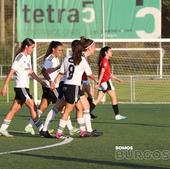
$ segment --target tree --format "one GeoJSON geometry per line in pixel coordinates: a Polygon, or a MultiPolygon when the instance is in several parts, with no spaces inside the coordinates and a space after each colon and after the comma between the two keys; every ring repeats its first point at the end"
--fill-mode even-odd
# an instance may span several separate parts
{"type": "Polygon", "coordinates": [[[162,38],[170,38],[170,1],[168,0],[163,0],[162,3],[162,38]]]}
{"type": "Polygon", "coordinates": [[[4,7],[5,9],[4,0],[1,0],[1,11],[0,15],[1,25],[0,33],[1,43],[4,44],[5,44],[5,12],[4,7]]]}

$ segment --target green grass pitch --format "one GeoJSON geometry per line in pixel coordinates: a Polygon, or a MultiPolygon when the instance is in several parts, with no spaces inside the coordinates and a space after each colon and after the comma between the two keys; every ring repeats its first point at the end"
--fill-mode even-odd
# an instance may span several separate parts
{"type": "MultiPolygon", "coordinates": [[[[34,136],[31,136],[27,134],[17,133],[13,133],[15,138],[7,138],[0,136],[0,169],[68,169],[142,169],[165,169],[170,168],[170,105],[154,105],[120,104],[120,112],[128,117],[125,121],[115,121],[113,113],[110,105],[100,105],[96,108],[95,112],[98,118],[92,121],[93,128],[104,132],[103,136],[95,138],[83,138],[73,137],[73,141],[71,143],[51,148],[33,151],[15,153],[3,155],[2,152],[26,149],[55,144],[63,141],[61,140],[40,138],[38,135],[34,136]],[[119,146],[124,147],[131,146],[134,150],[115,150],[119,146]],[[134,154],[134,156],[123,156],[128,153],[134,154]],[[140,155],[135,154],[135,152],[141,153],[140,155]],[[150,153],[144,155],[146,151],[150,153]],[[119,155],[124,153],[124,155],[119,155]]],[[[25,107],[24,107],[14,118],[9,129],[11,131],[23,131],[29,117],[29,113],[25,107]]],[[[2,123],[4,117],[10,106],[0,104],[0,123],[2,123]]],[[[59,114],[52,124],[50,128],[56,128],[58,125],[59,114]]],[[[76,125],[74,111],[72,117],[74,125],[76,125]]],[[[42,116],[42,120],[45,120],[46,113],[42,116]]]]}

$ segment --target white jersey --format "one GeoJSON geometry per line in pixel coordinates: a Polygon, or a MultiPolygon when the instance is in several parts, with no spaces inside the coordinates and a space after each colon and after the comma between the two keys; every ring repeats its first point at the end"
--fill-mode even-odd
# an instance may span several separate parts
{"type": "MultiPolygon", "coordinates": [[[[54,55],[49,55],[47,58],[46,57],[43,65],[43,68],[47,69],[51,68],[55,68],[60,65],[60,60],[56,57],[52,56],[54,55]]],[[[49,75],[51,79],[51,80],[55,81],[54,80],[58,74],[59,72],[59,70],[57,70],[51,73],[49,73],[49,75]]],[[[48,80],[44,80],[44,81],[46,84],[48,88],[50,88],[50,84],[48,80]]]]}
{"type": "Polygon", "coordinates": [[[15,88],[29,88],[29,83],[30,79],[29,75],[31,68],[32,70],[31,60],[31,56],[29,55],[26,56],[24,53],[20,53],[16,56],[11,68],[15,70],[16,75],[15,84],[15,88]]]}
{"type": "Polygon", "coordinates": [[[66,80],[65,78],[64,84],[76,85],[80,86],[81,84],[82,76],[84,72],[88,75],[87,76],[91,75],[92,73],[92,71],[88,63],[84,57],[82,57],[82,59],[80,63],[78,64],[80,65],[74,65],[73,61],[72,56],[67,56],[64,60],[60,69],[60,73],[62,73],[66,75],[66,80]]]}

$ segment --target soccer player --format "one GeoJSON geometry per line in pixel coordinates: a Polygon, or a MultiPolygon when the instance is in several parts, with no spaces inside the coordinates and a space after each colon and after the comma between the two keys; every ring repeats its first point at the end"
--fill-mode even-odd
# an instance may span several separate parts
{"type": "MultiPolygon", "coordinates": [[[[92,104],[94,96],[92,87],[91,86],[87,76],[84,71],[82,78],[82,91],[87,93],[88,96],[86,100],[86,96],[84,94],[81,98],[82,102],[84,102],[84,104],[86,107],[85,113],[84,115],[86,118],[86,114],[89,114],[93,120],[95,118],[97,117],[91,113],[90,112],[90,104],[92,104]],[[87,99],[89,103],[85,103],[87,102],[87,99]]],[[[84,48],[84,50],[83,54],[86,59],[90,56],[94,54],[95,50],[95,43],[92,39],[88,39],[82,36],[83,37],[80,37],[81,42],[84,48]]]]}
{"type": "MultiPolygon", "coordinates": [[[[93,98],[92,99],[91,88],[90,83],[89,83],[88,78],[85,72],[84,71],[82,78],[82,91],[80,95],[80,99],[82,103],[83,109],[83,115],[85,122],[86,128],[89,133],[91,133],[91,136],[99,136],[103,134],[103,133],[92,129],[91,118],[95,118],[95,117],[92,113],[90,117],[90,104],[92,104],[93,98]],[[85,92],[87,92],[88,96],[88,98],[87,99],[84,93],[84,88],[86,88],[85,92]],[[83,78],[87,80],[85,81],[88,82],[88,84],[83,83],[83,78]]],[[[83,46],[83,55],[86,60],[87,60],[87,58],[93,55],[95,51],[95,42],[93,40],[86,38],[82,36],[81,38],[80,36],[80,40],[83,46]]]]}
{"type": "Polygon", "coordinates": [[[108,93],[111,99],[112,105],[113,110],[115,114],[115,120],[121,120],[126,119],[126,117],[119,114],[118,102],[117,100],[115,88],[112,83],[111,79],[113,79],[119,82],[120,83],[122,83],[124,81],[111,74],[111,69],[109,60],[112,56],[112,50],[110,47],[106,46],[106,47],[101,48],[99,55],[98,65],[99,67],[99,72],[98,83],[96,86],[98,89],[99,90],[97,99],[93,102],[95,103],[93,105],[92,103],[91,112],[101,100],[106,92],[107,93],[108,93]]]}
{"type": "Polygon", "coordinates": [[[28,38],[26,38],[22,43],[21,47],[17,53],[15,57],[10,71],[6,79],[3,87],[1,91],[2,96],[5,96],[7,92],[7,88],[10,81],[15,72],[16,76],[15,83],[14,92],[15,90],[15,97],[12,105],[10,110],[7,114],[1,126],[0,131],[0,135],[2,135],[8,137],[12,137],[12,135],[8,133],[8,131],[7,130],[12,120],[15,115],[21,108],[24,103],[28,108],[30,112],[33,121],[36,126],[39,130],[40,132],[43,127],[43,126],[40,120],[38,119],[36,107],[33,99],[32,96],[29,91],[29,75],[43,85],[43,81],[36,75],[32,69],[31,60],[31,54],[34,48],[35,44],[35,43],[32,39],[28,38]]]}
{"type": "Polygon", "coordinates": [[[56,81],[59,83],[58,81],[60,80],[61,76],[65,74],[66,75],[66,79],[64,82],[64,88],[63,86],[64,95],[66,103],[65,109],[61,119],[60,118],[59,127],[56,133],[56,138],[58,139],[63,136],[63,132],[65,127],[67,123],[68,118],[75,105],[76,106],[77,114],[77,121],[80,127],[80,137],[84,137],[91,136],[88,132],[86,132],[85,124],[83,116],[83,113],[82,108],[83,110],[82,104],[80,100],[80,88],[81,84],[82,76],[84,72],[91,78],[94,80],[94,77],[92,73],[91,69],[89,65],[84,57],[82,57],[83,48],[82,43],[78,40],[74,40],[72,43],[72,56],[67,56],[62,64],[59,75],[58,76],[56,81]]]}

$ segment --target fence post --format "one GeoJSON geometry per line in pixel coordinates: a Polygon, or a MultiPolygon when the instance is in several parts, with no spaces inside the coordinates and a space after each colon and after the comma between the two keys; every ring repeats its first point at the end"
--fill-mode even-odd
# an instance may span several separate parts
{"type": "Polygon", "coordinates": [[[1,78],[3,74],[1,73],[3,73],[2,70],[3,72],[2,65],[0,65],[0,66],[0,74],[1,78]]]}
{"type": "Polygon", "coordinates": [[[133,102],[136,101],[136,97],[135,84],[135,78],[134,76],[132,80],[133,84],[133,102]]]}
{"type": "Polygon", "coordinates": [[[133,102],[133,76],[130,76],[130,100],[132,104],[133,102]]]}
{"type": "Polygon", "coordinates": [[[161,47],[160,49],[160,77],[162,80],[163,72],[163,51],[161,47]]]}
{"type": "Polygon", "coordinates": [[[9,86],[7,86],[7,103],[9,103],[9,86]]]}

